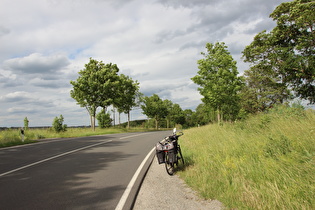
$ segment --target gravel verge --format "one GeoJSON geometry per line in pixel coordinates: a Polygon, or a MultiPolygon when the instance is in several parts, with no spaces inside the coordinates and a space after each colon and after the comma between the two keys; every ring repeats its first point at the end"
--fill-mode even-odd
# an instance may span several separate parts
{"type": "Polygon", "coordinates": [[[165,164],[158,164],[156,157],[154,159],[144,179],[135,202],[133,210],[147,210],[164,209],[181,210],[185,209],[214,210],[219,210],[224,209],[223,204],[216,200],[206,200],[199,197],[196,192],[187,186],[176,174],[172,176],[168,175],[165,169],[165,164]]]}

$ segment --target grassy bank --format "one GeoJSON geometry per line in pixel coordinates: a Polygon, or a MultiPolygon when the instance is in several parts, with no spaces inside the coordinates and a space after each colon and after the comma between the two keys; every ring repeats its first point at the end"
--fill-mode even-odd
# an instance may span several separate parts
{"type": "Polygon", "coordinates": [[[181,140],[182,149],[188,165],[184,171],[179,172],[180,176],[193,188],[199,192],[202,197],[209,199],[217,199],[229,208],[246,209],[315,209],[315,111],[305,111],[298,109],[282,107],[278,107],[266,114],[260,114],[245,121],[233,123],[226,123],[221,126],[217,125],[211,125],[187,130],[181,140]]]}
{"type": "Polygon", "coordinates": [[[148,131],[148,129],[136,128],[127,129],[119,128],[112,128],[102,129],[98,128],[94,131],[90,128],[68,128],[67,131],[57,133],[50,128],[40,129],[33,129],[31,128],[25,131],[24,143],[22,140],[19,129],[9,129],[0,131],[0,147],[4,147],[17,145],[24,144],[33,143],[40,139],[59,138],[65,138],[78,137],[98,135],[111,134],[116,133],[137,132],[148,131]]]}

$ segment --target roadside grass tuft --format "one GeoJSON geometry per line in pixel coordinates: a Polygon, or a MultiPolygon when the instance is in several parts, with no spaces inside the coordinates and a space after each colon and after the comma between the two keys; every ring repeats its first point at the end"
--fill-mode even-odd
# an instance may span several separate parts
{"type": "Polygon", "coordinates": [[[180,177],[184,179],[188,185],[199,192],[201,196],[207,199],[216,199],[222,202],[227,208],[248,209],[315,209],[315,115],[314,110],[301,110],[281,106],[273,109],[268,113],[264,113],[251,117],[247,120],[233,123],[226,123],[222,125],[212,124],[207,126],[186,130],[181,142],[184,158],[188,160],[184,171],[179,171],[180,177]]]}

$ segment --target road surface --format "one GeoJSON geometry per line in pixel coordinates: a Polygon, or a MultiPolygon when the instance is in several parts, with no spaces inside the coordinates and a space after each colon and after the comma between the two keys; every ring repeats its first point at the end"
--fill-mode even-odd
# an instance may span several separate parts
{"type": "MultiPolygon", "coordinates": [[[[115,209],[117,206],[139,166],[157,142],[166,136],[171,134],[171,130],[170,131],[155,132],[116,134],[97,136],[65,139],[45,140],[39,143],[9,148],[0,149],[0,206],[2,210],[9,209],[47,209],[115,209]]],[[[129,197],[126,202],[131,202],[129,197]]],[[[138,184],[142,181],[137,180],[138,184]]]]}

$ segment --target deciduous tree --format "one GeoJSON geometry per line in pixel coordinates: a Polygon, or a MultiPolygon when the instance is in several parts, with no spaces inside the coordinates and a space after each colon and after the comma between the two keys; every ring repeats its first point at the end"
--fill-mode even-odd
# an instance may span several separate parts
{"type": "Polygon", "coordinates": [[[300,97],[304,99],[308,99],[311,103],[315,103],[315,1],[311,0],[296,0],[280,4],[273,12],[270,16],[273,20],[277,22],[277,25],[271,32],[263,31],[256,35],[253,42],[243,50],[244,61],[252,63],[253,69],[259,69],[267,72],[266,75],[271,76],[268,72],[272,71],[275,75],[271,79],[277,79],[278,83],[282,83],[290,87],[295,92],[296,96],[300,97]]]}
{"type": "Polygon", "coordinates": [[[200,86],[198,89],[200,93],[203,97],[202,101],[209,106],[217,111],[217,119],[219,123],[221,119],[228,110],[227,107],[229,107],[229,109],[233,108],[233,115],[225,116],[225,119],[231,118],[232,119],[236,117],[238,113],[239,98],[237,93],[240,89],[242,85],[241,79],[237,76],[238,74],[236,63],[228,51],[226,44],[222,42],[220,43],[218,42],[214,44],[210,43],[206,44],[207,53],[202,52],[204,59],[198,60],[198,66],[199,70],[197,75],[191,79],[200,86]]]}
{"type": "Polygon", "coordinates": [[[142,111],[143,109],[143,114],[147,115],[150,118],[155,119],[155,125],[156,129],[158,129],[158,125],[160,120],[165,118],[167,116],[168,112],[168,110],[163,101],[157,94],[155,94],[150,97],[146,96],[143,100],[143,105],[141,105],[142,111]]]}
{"type": "Polygon", "coordinates": [[[139,95],[139,85],[138,81],[133,81],[130,77],[123,74],[121,74],[118,81],[119,81],[119,85],[117,86],[117,90],[115,91],[117,96],[114,98],[113,102],[119,113],[123,112],[128,115],[128,124],[127,126],[129,129],[130,125],[130,113],[131,109],[137,105],[137,98],[139,95]]]}
{"type": "Polygon", "coordinates": [[[85,64],[85,68],[79,72],[79,76],[76,81],[69,81],[73,85],[73,89],[70,93],[72,98],[74,98],[80,106],[86,108],[90,116],[92,129],[95,130],[95,119],[97,108],[102,107],[105,111],[108,106],[112,104],[114,99],[116,95],[117,86],[119,85],[118,78],[119,78],[118,74],[119,70],[116,64],[109,63],[105,65],[102,61],[98,61],[91,58],[88,64],[85,64]]]}

